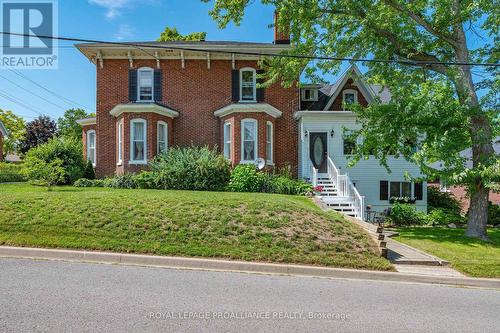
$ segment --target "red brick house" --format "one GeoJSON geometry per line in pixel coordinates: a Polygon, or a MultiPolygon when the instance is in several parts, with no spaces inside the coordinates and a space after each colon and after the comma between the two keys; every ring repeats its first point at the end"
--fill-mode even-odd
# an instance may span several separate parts
{"type": "Polygon", "coordinates": [[[0,161],[3,161],[3,148],[4,138],[8,135],[8,131],[7,130],[1,121],[0,122],[0,161]]]}
{"type": "Polygon", "coordinates": [[[206,145],[218,148],[233,164],[252,163],[261,158],[271,167],[290,165],[297,176],[321,187],[321,196],[330,207],[359,218],[364,218],[366,206],[370,205],[373,210],[381,211],[389,206],[395,197],[410,197],[419,210],[426,211],[426,184],[408,181],[404,176],[408,173],[420,178],[420,172],[417,166],[396,157],[390,157],[391,174],[372,156],[351,167],[347,162],[356,143],[343,137],[343,129],[357,127],[356,114],[345,107],[350,103],[358,103],[365,106],[375,101],[388,102],[391,94],[382,86],[368,84],[356,66],[352,66],[332,85],[310,85],[285,88],[279,82],[264,89],[257,87],[259,54],[277,54],[291,47],[289,37],[275,30],[274,43],[219,42],[215,41],[185,42],[148,42],[139,44],[89,43],[76,46],[96,66],[97,88],[97,100],[96,117],[80,120],[83,130],[84,155],[94,163],[97,177],[142,170],[153,157],[173,146],[206,145]]]}

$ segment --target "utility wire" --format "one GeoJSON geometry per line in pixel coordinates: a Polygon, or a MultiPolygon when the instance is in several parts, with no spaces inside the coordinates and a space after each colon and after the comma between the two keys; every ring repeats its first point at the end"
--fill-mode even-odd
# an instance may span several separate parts
{"type": "Polygon", "coordinates": [[[2,97],[26,109],[34,112],[41,116],[45,116],[41,112],[32,107],[28,105],[16,98],[11,95],[9,95],[4,92],[0,92],[0,97],[2,97]]]}
{"type": "Polygon", "coordinates": [[[438,65],[461,66],[473,66],[496,67],[500,66],[499,63],[458,62],[442,61],[415,61],[391,59],[348,58],[328,56],[315,56],[305,55],[283,54],[266,53],[245,51],[230,51],[207,49],[203,49],[178,46],[170,46],[142,43],[120,42],[116,42],[88,39],[41,35],[37,35],[14,33],[1,31],[0,34],[27,37],[31,38],[48,39],[88,43],[98,43],[122,46],[142,47],[146,48],[163,49],[179,50],[199,52],[205,52],[229,54],[240,55],[249,55],[271,57],[278,57],[293,58],[315,60],[329,60],[340,61],[361,62],[384,63],[397,63],[416,66],[419,65],[438,65]]]}
{"type": "Polygon", "coordinates": [[[72,105],[77,105],[91,111],[94,109],[90,108],[79,103],[71,100],[51,90],[40,84],[23,74],[16,70],[14,70],[9,68],[7,69],[28,81],[37,86],[56,97],[68,104],[74,106],[72,105]]]}

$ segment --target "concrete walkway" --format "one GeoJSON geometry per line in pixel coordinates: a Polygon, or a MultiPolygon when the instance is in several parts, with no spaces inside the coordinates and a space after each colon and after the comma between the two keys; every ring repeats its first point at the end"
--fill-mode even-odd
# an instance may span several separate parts
{"type": "Polygon", "coordinates": [[[438,266],[447,266],[450,264],[444,260],[412,247],[402,243],[390,238],[387,238],[388,259],[394,264],[405,265],[415,265],[438,266]]]}

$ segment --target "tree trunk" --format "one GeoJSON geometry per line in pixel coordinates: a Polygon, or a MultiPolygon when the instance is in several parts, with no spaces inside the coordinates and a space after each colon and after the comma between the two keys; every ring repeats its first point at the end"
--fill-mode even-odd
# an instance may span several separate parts
{"type": "MultiPolygon", "coordinates": [[[[469,130],[471,138],[472,148],[472,159],[473,169],[478,170],[481,164],[489,160],[494,152],[492,142],[492,131],[490,123],[486,115],[482,112],[473,82],[469,65],[463,65],[458,68],[458,72],[455,79],[455,84],[460,102],[464,105],[468,106],[470,114],[470,123],[469,130]]],[[[474,237],[487,240],[488,204],[489,191],[485,186],[483,179],[477,175],[472,184],[469,184],[470,203],[469,216],[466,235],[470,237],[474,237]]],[[[457,39],[457,43],[455,50],[458,62],[470,63],[470,57],[466,42],[466,37],[461,22],[455,26],[455,32],[457,39]]],[[[458,6],[458,0],[454,3],[458,6]]]]}

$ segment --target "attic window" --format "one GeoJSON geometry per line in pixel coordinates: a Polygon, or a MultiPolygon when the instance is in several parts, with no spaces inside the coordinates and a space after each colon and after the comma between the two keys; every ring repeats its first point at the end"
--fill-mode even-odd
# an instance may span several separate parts
{"type": "Polygon", "coordinates": [[[305,88],[303,89],[302,90],[302,101],[317,101],[318,99],[318,90],[314,88],[305,88]]]}
{"type": "Polygon", "coordinates": [[[351,105],[349,104],[354,104],[358,102],[358,92],[355,90],[351,89],[347,89],[343,91],[343,99],[344,109],[347,110],[346,106],[351,105]]]}

